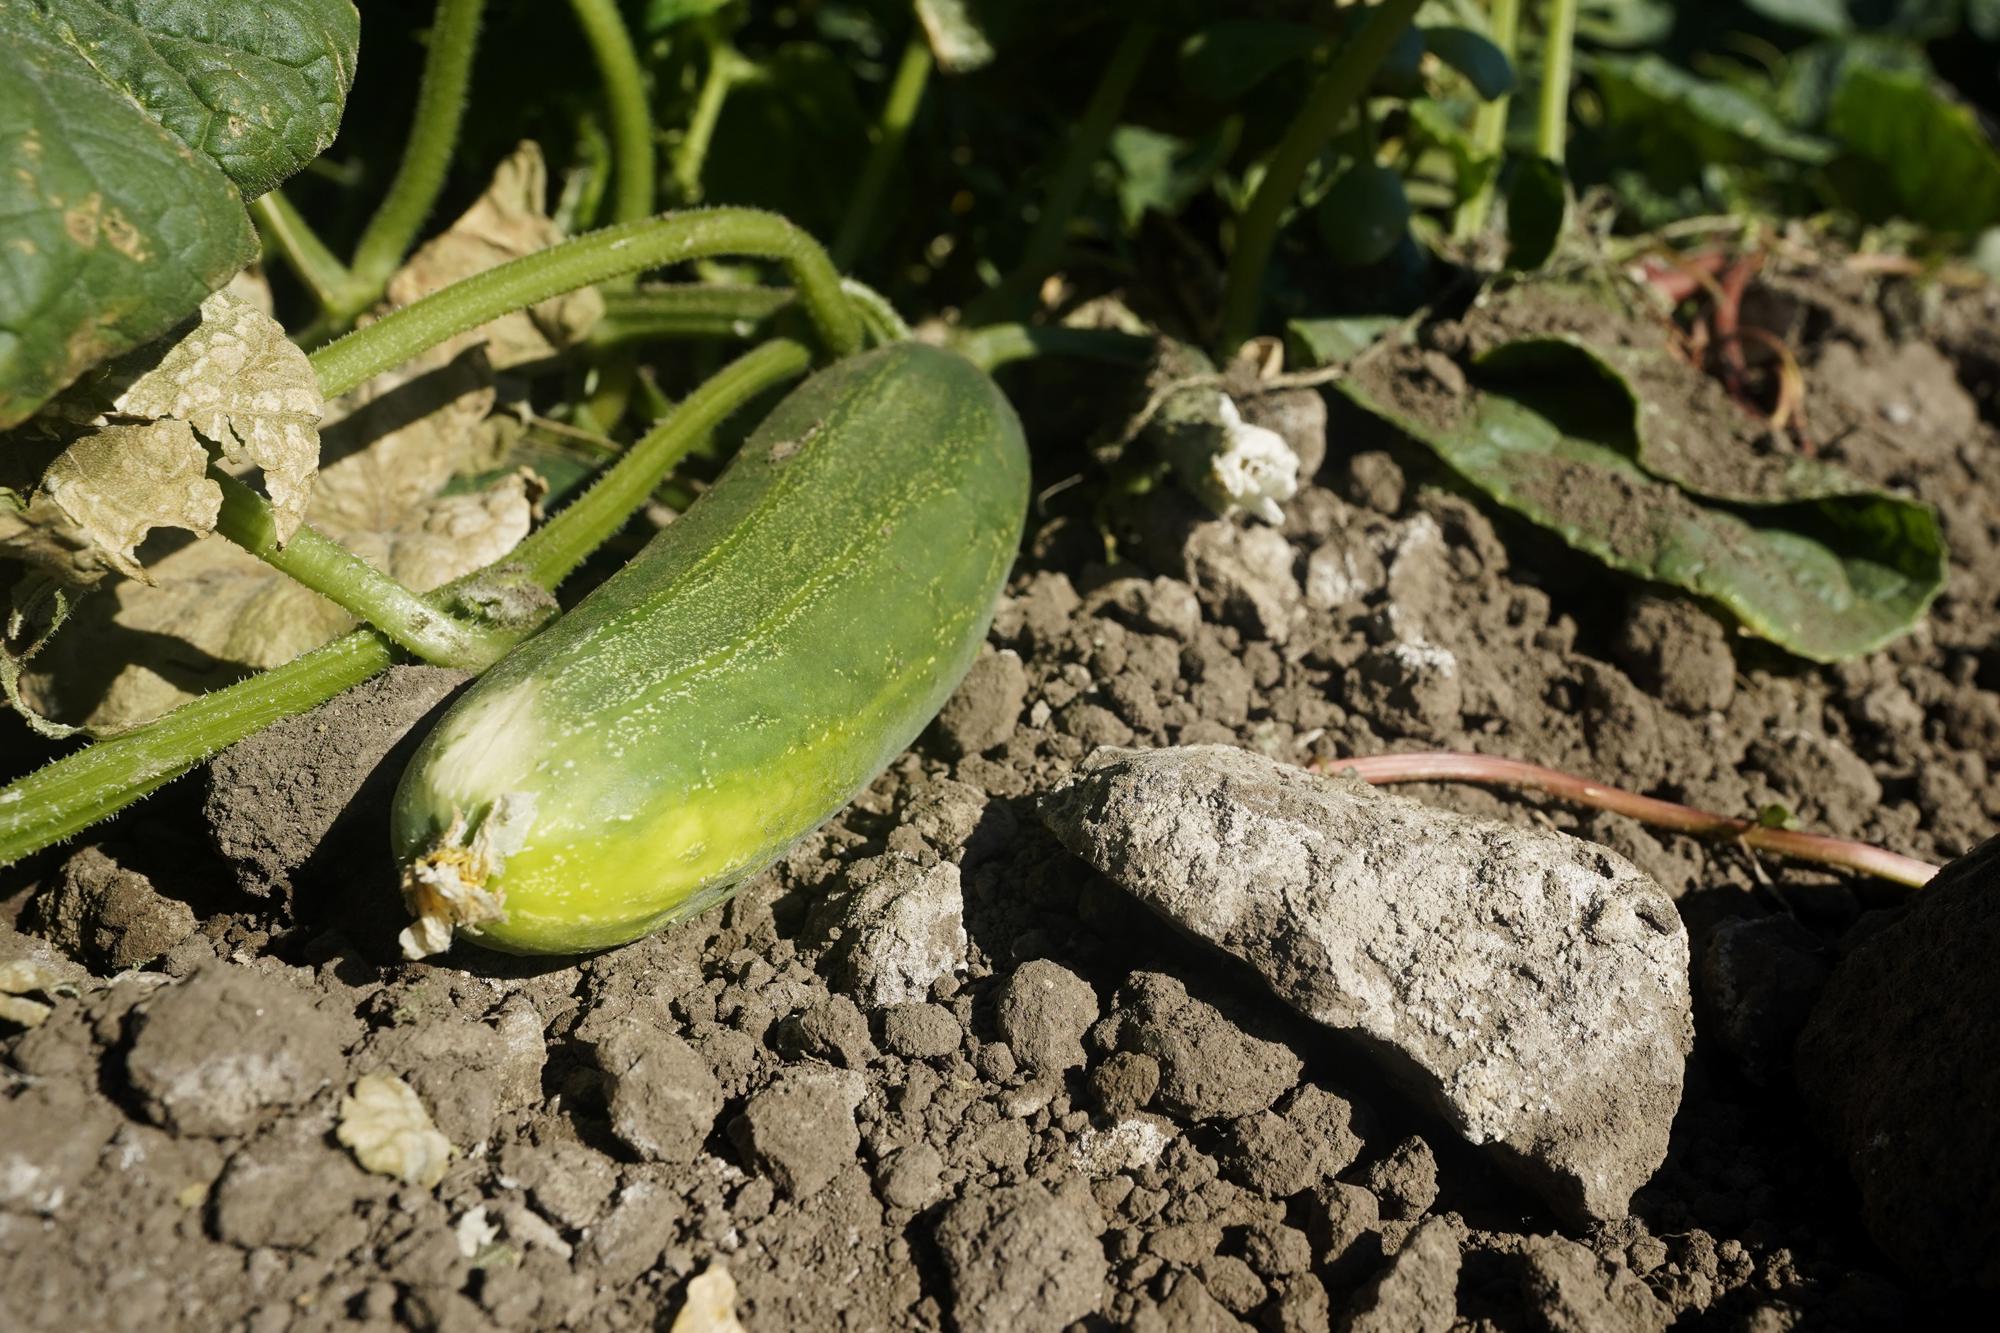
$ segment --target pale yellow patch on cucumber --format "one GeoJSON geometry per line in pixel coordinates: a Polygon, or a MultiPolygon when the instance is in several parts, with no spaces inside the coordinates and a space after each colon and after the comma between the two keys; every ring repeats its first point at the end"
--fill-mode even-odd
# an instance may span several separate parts
{"type": "Polygon", "coordinates": [[[539,715],[540,684],[531,679],[483,699],[461,716],[450,717],[441,745],[426,770],[430,795],[439,807],[476,811],[486,808],[507,793],[533,789],[535,767],[548,749],[539,715]]]}

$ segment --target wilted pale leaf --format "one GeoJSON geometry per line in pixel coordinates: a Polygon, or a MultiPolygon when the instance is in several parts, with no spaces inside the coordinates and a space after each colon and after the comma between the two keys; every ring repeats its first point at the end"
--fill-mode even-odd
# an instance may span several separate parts
{"type": "MultiPolygon", "coordinates": [[[[546,248],[563,239],[563,233],[544,211],[547,185],[546,167],[539,147],[531,141],[523,143],[499,166],[486,192],[443,233],[422,246],[390,281],[387,296],[394,305],[407,305],[464,278],[546,248]]],[[[466,335],[467,340],[485,340],[491,365],[499,369],[544,359],[584,338],[604,313],[603,297],[594,287],[585,287],[493,321],[466,335]]]]}
{"type": "Polygon", "coordinates": [[[970,0],[916,0],[916,13],[939,67],[947,73],[956,74],[970,72],[991,63],[995,57],[995,50],[974,13],[970,0]]]}
{"type": "Polygon", "coordinates": [[[139,424],[101,427],[65,449],[44,472],[40,495],[31,503],[27,519],[33,525],[44,503],[58,511],[65,525],[97,549],[111,569],[146,582],[146,572],[136,561],[136,547],[154,527],[170,526],[200,533],[213,529],[220,503],[220,490],[206,477],[208,458],[187,421],[168,419],[139,424]]]}
{"type": "Polygon", "coordinates": [[[746,1333],[735,1311],[736,1284],[725,1266],[715,1263],[688,1282],[685,1292],[685,1303],[671,1327],[670,1333],[746,1333]]]}
{"type": "Polygon", "coordinates": [[[454,1149],[436,1128],[417,1093],[395,1075],[369,1074],[357,1079],[353,1092],[342,1099],[336,1135],[366,1170],[429,1189],[442,1179],[454,1149]]]}

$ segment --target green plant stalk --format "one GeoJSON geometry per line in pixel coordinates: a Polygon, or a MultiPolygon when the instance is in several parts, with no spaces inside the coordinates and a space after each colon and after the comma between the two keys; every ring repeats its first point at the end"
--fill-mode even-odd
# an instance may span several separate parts
{"type": "Polygon", "coordinates": [[[1599,784],[1566,772],[1511,759],[1453,751],[1382,755],[1318,763],[1314,767],[1329,774],[1351,774],[1373,784],[1450,781],[1539,790],[1558,797],[1624,815],[1652,825],[1703,837],[1732,840],[1744,846],[1835,868],[1858,871],[1910,887],[1921,887],[1937,873],[1938,867],[1870,844],[1761,825],[1751,820],[1717,814],[1599,784]]]}
{"type": "Polygon", "coordinates": [[[1008,323],[987,326],[958,335],[951,344],[957,351],[989,373],[1005,365],[1045,356],[1064,356],[1130,366],[1145,364],[1155,345],[1153,338],[1104,329],[1088,329],[1008,323]]]}
{"type": "Polygon", "coordinates": [[[352,267],[354,280],[340,302],[328,312],[344,325],[379,299],[395,269],[403,262],[441,193],[453,155],[463,117],[485,0],[439,0],[407,144],[394,180],[358,242],[352,267]]]}
{"type": "Polygon", "coordinates": [[[722,109],[731,90],[752,71],[753,66],[724,39],[710,35],[709,40],[709,62],[686,128],[672,155],[672,171],[676,198],[684,204],[699,203],[702,196],[701,177],[722,109]]]}
{"type": "Polygon", "coordinates": [[[885,100],[868,160],[851,197],[837,237],[830,251],[834,265],[843,271],[851,270],[873,225],[883,195],[901,156],[935,62],[926,35],[918,28],[907,43],[885,100]]]}
{"type": "Polygon", "coordinates": [[[513,311],[589,285],[688,260],[731,254],[771,259],[784,265],[828,352],[837,357],[849,354],[861,345],[861,326],[824,251],[809,235],[777,215],[751,209],[719,208],[679,213],[608,227],[472,276],[398,310],[313,353],[310,359],[325,397],[331,398],[459,333],[513,311]]]}
{"type": "Polygon", "coordinates": [[[468,624],[429,605],[424,598],[311,526],[302,524],[281,545],[273,512],[263,497],[229,474],[211,467],[209,476],[223,491],[215,531],[265,563],[340,606],[419,658],[437,665],[478,671],[498,660],[514,642],[513,636],[489,627],[468,624]]]}
{"type": "Polygon", "coordinates": [[[572,8],[593,53],[609,109],[616,187],[613,198],[613,219],[617,222],[634,222],[652,215],[656,205],[656,168],[654,128],[643,69],[615,0],[571,0],[572,8]]]}
{"type": "Polygon", "coordinates": [[[1549,0],[1544,45],[1543,73],[1538,106],[1536,150],[1539,155],[1560,165],[1565,155],[1573,50],[1578,5],[1576,0],[1549,0]]]}
{"type": "Polygon", "coordinates": [[[588,339],[592,346],[621,346],[640,341],[685,338],[744,338],[797,300],[794,292],[785,288],[692,283],[656,285],[634,290],[605,292],[605,315],[592,330],[588,339]]]}
{"type": "MultiPolygon", "coordinates": [[[[1471,133],[1474,149],[1488,159],[1497,159],[1503,152],[1511,96],[1504,95],[1479,105],[1475,113],[1471,133]]],[[[1461,241],[1469,240],[1484,230],[1495,192],[1498,172],[1491,171],[1476,193],[1461,203],[1454,219],[1454,236],[1461,241]]],[[[1517,54],[1521,0],[1492,0],[1489,18],[1492,40],[1511,63],[1517,54]]]]}
{"type": "Polygon", "coordinates": [[[1297,194],[1308,167],[1357,104],[1400,34],[1408,25],[1424,0],[1387,0],[1375,7],[1359,31],[1338,50],[1275,150],[1239,224],[1227,275],[1217,346],[1219,362],[1226,362],[1253,333],[1265,277],[1284,212],[1297,194]]]}
{"type": "Polygon", "coordinates": [[[323,313],[341,304],[354,282],[353,275],[335,256],[280,189],[272,189],[249,205],[267,255],[274,253],[280,256],[308,288],[323,313]]]}
{"type": "MultiPolygon", "coordinates": [[[[191,701],[148,724],[92,744],[0,789],[0,866],[9,865],[122,809],[221,750],[272,723],[308,710],[386,669],[396,659],[392,643],[371,629],[351,633],[287,663],[191,701]]],[[[594,486],[498,564],[527,567],[541,586],[552,589],[625,521],[663,474],[746,401],[803,371],[810,358],[803,345],[780,340],[750,351],[694,391],[671,416],[625,453],[594,486]]],[[[428,596],[428,604],[442,609],[461,588],[488,573],[482,570],[428,596]]],[[[525,637],[526,629],[502,631],[525,637]]]]}
{"type": "Polygon", "coordinates": [[[1043,282],[1058,267],[1069,222],[1077,209],[1090,178],[1159,32],[1150,24],[1134,23],[1124,31],[1065,147],[1020,260],[1002,282],[968,306],[967,322],[975,325],[1027,316],[1043,282]]]}

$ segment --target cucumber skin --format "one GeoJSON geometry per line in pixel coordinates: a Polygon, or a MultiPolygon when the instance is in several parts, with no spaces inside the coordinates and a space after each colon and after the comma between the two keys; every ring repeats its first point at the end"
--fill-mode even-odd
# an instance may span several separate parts
{"type": "Polygon", "coordinates": [[[984,638],[1020,542],[1030,471],[1019,421],[994,382],[968,360],[925,344],[899,343],[840,361],[808,379],[774,409],[717,483],[619,572],[553,625],[507,656],[455,703],[421,745],[395,794],[391,842],[400,861],[428,852],[458,812],[475,821],[504,793],[532,793],[536,806],[526,841],[487,885],[500,891],[508,920],[481,925],[474,942],[513,953],[574,953],[622,944],[722,901],[844,806],[920,733],[963,677],[984,638]]]}

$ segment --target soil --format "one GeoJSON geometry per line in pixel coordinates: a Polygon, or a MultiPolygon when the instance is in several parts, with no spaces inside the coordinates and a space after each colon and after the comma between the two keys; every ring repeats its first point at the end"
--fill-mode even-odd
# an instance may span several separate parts
{"type": "MultiPolygon", "coordinates": [[[[462,948],[425,964],[395,957],[399,915],[370,822],[336,807],[381,798],[353,754],[388,752],[451,685],[423,671],[297,725],[0,880],[0,961],[38,956],[55,975],[39,1027],[0,1020],[0,1327],[11,1329],[666,1328],[698,1274],[726,1266],[749,1329],[1746,1329],[1919,1327],[1959,1316],[1945,1287],[1875,1248],[1844,1161],[1814,1136],[1791,1074],[1793,1044],[1835,959],[1873,932],[1903,891],[1651,832],[1620,818],[1473,788],[1405,788],[1436,805],[1574,832],[1623,852],[1675,900],[1692,942],[1697,1034],[1666,1161],[1620,1222],[1570,1226],[1339,1043],[1066,853],[1036,818],[1036,801],[1098,746],[1237,745],[1296,765],[1388,750],[1463,748],[1522,758],[1722,812],[1784,805],[1806,826],[1941,861],[1966,853],[2000,822],[2000,427],[1993,297],[1962,293],[1911,320],[1908,288],[1771,271],[1758,290],[1790,313],[1823,457],[1938,506],[1953,556],[1949,586],[1924,625],[1881,653],[1817,668],[1735,633],[1697,605],[1620,580],[1458,491],[1424,453],[1332,398],[1325,461],[1274,529],[1212,521],[1168,490],[1143,501],[1109,565],[1082,486],[1039,507],[985,658],[935,726],[850,808],[722,909],[629,947],[581,960],[511,959],[462,948]],[[455,1152],[434,1188],[364,1171],[337,1131],[357,1078],[400,1076],[455,1152]]],[[[1029,422],[1046,484],[1064,480],[1085,443],[1029,422]]],[[[1463,385],[1448,339],[1418,366],[1425,396],[1463,385]]]]}

